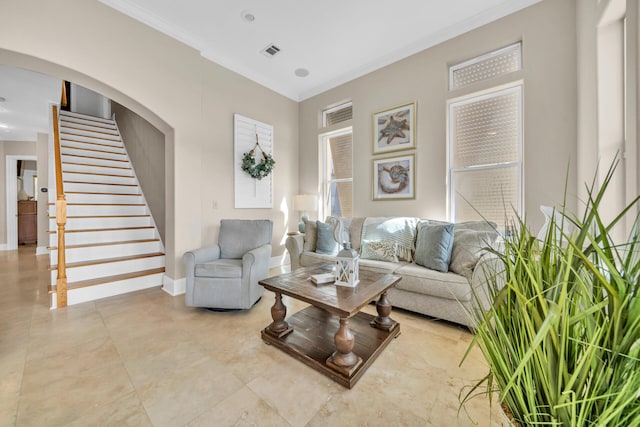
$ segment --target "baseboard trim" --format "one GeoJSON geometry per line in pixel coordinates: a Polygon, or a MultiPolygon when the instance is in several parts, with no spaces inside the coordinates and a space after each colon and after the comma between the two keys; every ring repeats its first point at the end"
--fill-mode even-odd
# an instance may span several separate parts
{"type": "Polygon", "coordinates": [[[47,255],[51,252],[47,249],[48,248],[43,246],[41,247],[37,247],[36,250],[36,256],[41,255],[47,255]]]}
{"type": "Polygon", "coordinates": [[[177,279],[175,280],[165,275],[163,278],[163,283],[162,290],[173,296],[184,294],[186,291],[186,278],[177,279]]]}
{"type": "Polygon", "coordinates": [[[4,251],[9,250],[7,244],[0,244],[0,251],[4,251]]]}

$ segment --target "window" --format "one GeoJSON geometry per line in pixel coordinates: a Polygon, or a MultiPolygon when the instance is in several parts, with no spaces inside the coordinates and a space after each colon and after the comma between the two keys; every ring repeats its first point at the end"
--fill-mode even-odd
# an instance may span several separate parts
{"type": "Polygon", "coordinates": [[[323,187],[322,191],[323,197],[323,215],[342,216],[348,217],[352,216],[353,183],[352,164],[353,166],[352,153],[352,130],[350,127],[345,129],[322,136],[322,148],[323,152],[322,161],[323,187]]]}
{"type": "MultiPolygon", "coordinates": [[[[331,131],[320,135],[320,181],[322,185],[322,200],[320,216],[352,216],[353,196],[353,139],[352,128],[348,126],[338,130],[331,131]]],[[[352,102],[346,102],[322,111],[322,127],[325,128],[343,123],[347,125],[352,118],[352,102]]]]}
{"type": "MultiPolygon", "coordinates": [[[[508,86],[492,88],[449,101],[447,114],[449,127],[448,132],[448,203],[450,220],[456,222],[483,219],[495,222],[499,229],[506,229],[506,223],[514,212],[522,213],[522,146],[523,142],[522,115],[522,82],[516,82],[508,86]]],[[[451,77],[457,71],[483,64],[480,68],[484,77],[475,79],[474,83],[501,74],[500,70],[514,70],[504,66],[505,61],[496,60],[500,55],[488,54],[449,69],[451,77]]],[[[518,53],[508,50],[502,57],[512,58],[517,56],[517,64],[521,64],[518,43],[518,53]]],[[[495,52],[505,52],[506,48],[495,52]]]]}

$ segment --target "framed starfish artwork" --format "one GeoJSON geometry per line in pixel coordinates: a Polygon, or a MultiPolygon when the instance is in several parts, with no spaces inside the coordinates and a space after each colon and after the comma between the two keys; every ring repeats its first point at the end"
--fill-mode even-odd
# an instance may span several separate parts
{"type": "Polygon", "coordinates": [[[408,149],[412,149],[416,147],[415,137],[416,133],[415,126],[415,117],[416,103],[414,102],[378,112],[373,114],[373,154],[375,154],[408,149]]]}

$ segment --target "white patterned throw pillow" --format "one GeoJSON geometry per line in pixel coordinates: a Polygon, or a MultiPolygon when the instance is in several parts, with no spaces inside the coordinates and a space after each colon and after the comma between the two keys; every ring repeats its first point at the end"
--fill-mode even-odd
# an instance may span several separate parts
{"type": "Polygon", "coordinates": [[[397,242],[391,241],[370,241],[362,240],[362,252],[361,257],[364,259],[378,260],[392,262],[398,262],[397,247],[397,242]]]}

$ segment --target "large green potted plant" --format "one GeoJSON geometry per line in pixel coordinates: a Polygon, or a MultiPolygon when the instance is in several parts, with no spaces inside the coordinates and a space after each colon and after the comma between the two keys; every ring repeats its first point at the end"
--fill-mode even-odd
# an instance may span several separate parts
{"type": "Polygon", "coordinates": [[[541,240],[531,233],[523,219],[519,217],[505,239],[503,250],[494,252],[500,257],[499,271],[487,271],[489,296],[492,304],[488,311],[470,313],[477,325],[474,339],[469,348],[478,346],[488,362],[489,374],[461,394],[463,403],[479,395],[495,396],[515,426],[640,426],[640,243],[637,198],[609,223],[604,222],[599,210],[615,169],[615,162],[598,190],[592,185],[588,189],[589,198],[583,215],[578,217],[562,209],[553,217],[545,237],[541,240]],[[612,241],[610,231],[627,215],[635,215],[633,231],[626,242],[616,244],[612,241]]]}

